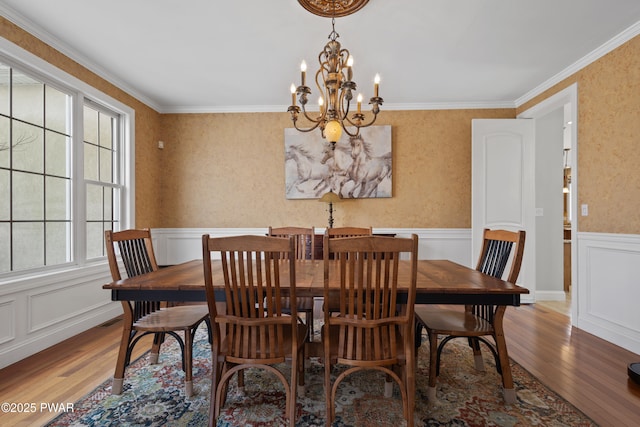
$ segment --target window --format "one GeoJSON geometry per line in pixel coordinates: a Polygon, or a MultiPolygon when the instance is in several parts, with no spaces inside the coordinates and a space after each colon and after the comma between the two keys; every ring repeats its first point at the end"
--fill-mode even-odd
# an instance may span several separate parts
{"type": "Polygon", "coordinates": [[[118,129],[119,119],[117,114],[104,109],[93,103],[86,101],[84,108],[84,175],[86,187],[86,237],[87,259],[105,256],[104,230],[114,230],[114,225],[119,222],[118,211],[121,187],[119,180],[118,165],[119,144],[118,137],[119,133],[118,129]]]}
{"type": "Polygon", "coordinates": [[[0,57],[0,275],[15,272],[25,272],[70,264],[79,264],[104,257],[104,230],[118,227],[129,206],[122,198],[125,181],[123,139],[124,115],[98,101],[91,99],[75,88],[33,72],[29,72],[29,68],[10,65],[0,57]]]}

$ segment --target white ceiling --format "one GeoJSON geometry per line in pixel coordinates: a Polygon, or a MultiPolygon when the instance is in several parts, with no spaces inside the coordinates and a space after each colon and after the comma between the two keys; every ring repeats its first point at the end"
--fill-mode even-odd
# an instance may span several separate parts
{"type": "MultiPolygon", "coordinates": [[[[299,84],[299,63],[305,58],[312,75],[317,68],[317,58],[331,30],[331,19],[310,14],[294,0],[107,0],[102,2],[85,0],[0,0],[0,13],[98,74],[126,90],[160,112],[286,111],[290,98],[289,87],[292,82],[299,84]]],[[[382,77],[380,95],[386,100],[381,109],[513,107],[614,47],[640,33],[640,0],[371,0],[362,10],[350,16],[336,19],[336,28],[343,46],[355,57],[354,78],[366,99],[372,96],[373,77],[377,71],[382,77]]]]}

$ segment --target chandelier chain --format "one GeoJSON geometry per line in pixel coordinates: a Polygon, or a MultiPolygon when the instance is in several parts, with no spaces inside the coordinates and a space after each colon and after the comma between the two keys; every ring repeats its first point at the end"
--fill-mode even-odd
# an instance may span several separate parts
{"type": "Polygon", "coordinates": [[[332,20],[332,32],[330,33],[328,38],[332,41],[335,41],[339,36],[339,35],[335,30],[335,17],[333,17],[332,20]]]}

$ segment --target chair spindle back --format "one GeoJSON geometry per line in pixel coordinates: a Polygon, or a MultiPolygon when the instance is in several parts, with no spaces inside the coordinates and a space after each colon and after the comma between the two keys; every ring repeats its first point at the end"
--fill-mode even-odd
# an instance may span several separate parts
{"type": "Polygon", "coordinates": [[[203,259],[211,259],[211,252],[218,252],[220,256],[225,288],[226,314],[217,314],[216,300],[210,263],[204,262],[206,294],[210,312],[216,323],[222,325],[224,333],[214,327],[214,346],[225,334],[229,343],[226,358],[234,363],[276,363],[283,362],[286,354],[291,354],[291,349],[286,349],[283,342],[284,328],[294,326],[297,321],[297,311],[294,303],[285,313],[282,306],[281,280],[289,280],[287,291],[291,298],[295,298],[295,265],[293,257],[293,238],[281,238],[265,236],[239,236],[216,238],[203,235],[203,259]],[[288,253],[286,261],[280,258],[281,253],[288,253]]]}
{"type": "MultiPolygon", "coordinates": [[[[114,232],[110,230],[105,231],[105,237],[107,253],[113,280],[121,280],[120,268],[118,262],[115,250],[115,246],[117,245],[122,262],[128,277],[132,277],[148,273],[158,269],[153,250],[150,231],[149,229],[145,229],[137,230],[133,229],[114,232]]],[[[161,302],[157,301],[121,301],[126,315],[130,315],[134,322],[145,316],[154,312],[161,308],[161,302]]]]}
{"type": "Polygon", "coordinates": [[[372,236],[349,238],[330,238],[326,235],[324,239],[325,279],[325,300],[329,298],[331,292],[339,292],[339,306],[336,317],[325,310],[325,324],[340,326],[337,358],[355,361],[368,361],[393,360],[397,358],[396,333],[410,333],[406,328],[412,325],[416,278],[414,265],[409,277],[399,275],[399,261],[402,253],[407,254],[415,265],[417,257],[417,237],[403,238],[372,236]],[[398,281],[408,282],[411,286],[406,296],[407,301],[403,312],[398,311],[398,281]],[[339,288],[330,286],[330,280],[338,280],[339,288]],[[331,262],[335,265],[336,272],[331,275],[330,268],[331,262]],[[333,255],[334,261],[330,261],[333,255]]]}
{"type": "MultiPolygon", "coordinates": [[[[507,266],[511,259],[511,267],[506,279],[507,281],[515,284],[520,270],[524,247],[525,235],[525,231],[514,232],[503,230],[493,230],[485,229],[482,248],[476,269],[487,275],[502,279],[507,266]]],[[[491,305],[474,305],[467,308],[474,314],[487,320],[493,322],[495,311],[495,307],[491,305]]]]}

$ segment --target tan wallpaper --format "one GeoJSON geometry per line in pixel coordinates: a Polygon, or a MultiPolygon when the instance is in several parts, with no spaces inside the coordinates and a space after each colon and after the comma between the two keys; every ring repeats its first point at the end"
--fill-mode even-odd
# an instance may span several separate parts
{"type": "Polygon", "coordinates": [[[640,174],[637,169],[640,159],[640,35],[635,38],[591,64],[530,102],[517,109],[519,113],[575,82],[578,86],[578,204],[588,204],[589,215],[585,217],[578,216],[578,231],[640,234],[640,174]]]}
{"type": "MultiPolygon", "coordinates": [[[[162,115],[4,19],[0,16],[0,35],[135,109],[136,113],[136,227],[260,227],[297,223],[323,226],[327,219],[326,207],[314,200],[286,200],[284,196],[284,161],[283,128],[291,126],[286,113],[162,115]],[[165,150],[157,148],[157,140],[165,140],[165,150]]],[[[636,171],[640,156],[640,35],[632,40],[517,109],[518,114],[573,83],[578,82],[578,155],[579,203],[589,203],[589,217],[578,217],[579,231],[640,234],[640,174],[636,171]]],[[[516,110],[498,110],[383,111],[378,123],[393,126],[393,197],[389,199],[352,200],[336,205],[336,225],[371,225],[375,227],[470,227],[470,122],[471,118],[514,117],[516,110]]]]}
{"type": "MultiPolygon", "coordinates": [[[[289,200],[285,199],[284,154],[284,127],[292,127],[287,113],[252,113],[248,114],[171,114],[162,116],[163,160],[162,191],[165,212],[163,227],[260,227],[289,225],[326,226],[328,216],[326,205],[315,200],[289,200]]],[[[386,227],[463,228],[470,227],[470,186],[471,118],[514,117],[515,109],[499,110],[459,110],[388,112],[381,113],[378,124],[392,125],[393,179],[393,198],[347,200],[335,205],[335,225],[386,227]]]]}

